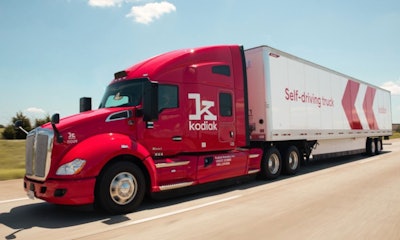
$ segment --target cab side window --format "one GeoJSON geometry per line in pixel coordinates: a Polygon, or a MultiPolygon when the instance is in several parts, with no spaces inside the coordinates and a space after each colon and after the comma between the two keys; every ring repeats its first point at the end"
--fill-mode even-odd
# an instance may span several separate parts
{"type": "Polygon", "coordinates": [[[227,117],[232,116],[232,105],[233,107],[232,99],[232,95],[229,93],[220,93],[219,96],[219,107],[220,115],[223,116],[227,117]]]}
{"type": "Polygon", "coordinates": [[[178,106],[178,87],[174,85],[164,85],[160,84],[159,86],[158,93],[158,109],[160,113],[163,109],[173,108],[177,108],[178,106]]]}

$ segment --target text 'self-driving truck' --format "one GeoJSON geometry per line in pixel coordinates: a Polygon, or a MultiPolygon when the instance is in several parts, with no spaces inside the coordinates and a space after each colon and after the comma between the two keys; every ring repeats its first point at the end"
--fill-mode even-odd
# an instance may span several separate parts
{"type": "Polygon", "coordinates": [[[262,46],[246,50],[237,45],[221,45],[173,51],[146,60],[115,74],[115,78],[107,88],[98,110],[91,110],[88,98],[81,98],[81,113],[61,119],[57,114],[52,117],[52,122],[32,130],[26,139],[26,173],[24,184],[27,194],[53,203],[67,205],[94,204],[112,213],[121,213],[133,211],[138,207],[146,193],[152,193],[191,186],[240,176],[256,174],[261,178],[274,179],[282,173],[295,174],[303,161],[314,158],[363,152],[373,155],[382,151],[382,139],[392,134],[390,92],[267,46],[262,46]]]}

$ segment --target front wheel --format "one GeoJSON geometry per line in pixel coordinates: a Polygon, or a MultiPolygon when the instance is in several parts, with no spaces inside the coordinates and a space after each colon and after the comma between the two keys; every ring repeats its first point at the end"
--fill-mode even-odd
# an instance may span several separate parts
{"type": "Polygon", "coordinates": [[[96,203],[98,203],[101,208],[110,213],[115,214],[128,213],[133,211],[140,205],[144,198],[146,185],[145,178],[141,169],[135,164],[128,162],[119,162],[107,167],[101,174],[98,179],[95,193],[96,203]]]}
{"type": "Polygon", "coordinates": [[[271,147],[264,152],[263,157],[261,161],[261,170],[259,174],[259,177],[263,179],[274,179],[278,177],[280,175],[282,166],[281,156],[279,152],[275,147],[271,147]]]}

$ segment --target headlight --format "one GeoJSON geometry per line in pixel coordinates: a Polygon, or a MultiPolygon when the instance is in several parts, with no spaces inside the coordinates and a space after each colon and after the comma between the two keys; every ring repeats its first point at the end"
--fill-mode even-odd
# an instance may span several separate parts
{"type": "Polygon", "coordinates": [[[56,175],[71,175],[78,174],[83,168],[86,162],[85,160],[80,159],[76,159],[71,162],[65,164],[59,167],[56,173],[56,175]]]}

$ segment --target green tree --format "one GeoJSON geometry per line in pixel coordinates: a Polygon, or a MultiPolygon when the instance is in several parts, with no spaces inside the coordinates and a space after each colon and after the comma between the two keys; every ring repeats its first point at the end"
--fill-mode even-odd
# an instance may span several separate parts
{"type": "Polygon", "coordinates": [[[36,119],[35,118],[35,123],[34,128],[38,127],[42,125],[51,121],[50,117],[48,114],[44,117],[46,118],[36,119]]]}
{"type": "Polygon", "coordinates": [[[2,133],[3,138],[6,139],[15,139],[16,135],[15,132],[16,132],[13,125],[7,125],[2,133]]]}
{"type": "Polygon", "coordinates": [[[6,127],[2,134],[5,139],[25,139],[26,137],[26,133],[19,129],[15,129],[14,125],[13,124],[18,120],[22,121],[22,128],[29,132],[32,128],[29,118],[26,117],[22,112],[18,112],[12,119],[12,123],[14,123],[7,126],[6,127]]]}

